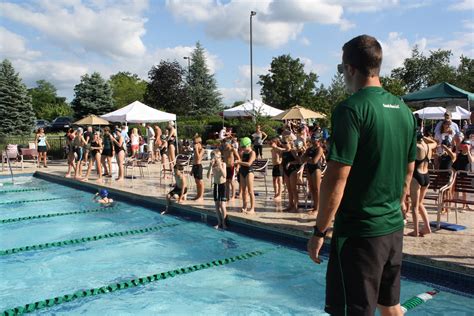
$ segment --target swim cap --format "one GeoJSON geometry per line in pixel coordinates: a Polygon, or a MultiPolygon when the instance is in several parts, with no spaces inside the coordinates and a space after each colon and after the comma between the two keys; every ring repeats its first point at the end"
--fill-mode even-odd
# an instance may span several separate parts
{"type": "Polygon", "coordinates": [[[241,139],[240,142],[241,147],[246,147],[250,146],[252,142],[251,142],[250,138],[246,137],[245,137],[241,139]]]}
{"type": "Polygon", "coordinates": [[[321,136],[321,134],[317,133],[313,133],[311,136],[311,140],[313,141],[320,140],[321,136]]]}
{"type": "Polygon", "coordinates": [[[102,189],[99,191],[99,195],[103,198],[107,197],[108,195],[108,191],[106,189],[102,189]]]}

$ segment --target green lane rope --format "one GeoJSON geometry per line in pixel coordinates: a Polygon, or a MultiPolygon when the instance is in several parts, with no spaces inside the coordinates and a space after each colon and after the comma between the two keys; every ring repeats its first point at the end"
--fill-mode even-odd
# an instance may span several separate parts
{"type": "Polygon", "coordinates": [[[167,227],[174,227],[180,224],[164,224],[161,225],[126,231],[109,233],[87,237],[47,243],[28,246],[24,246],[15,248],[0,250],[0,256],[15,254],[22,252],[37,250],[41,250],[54,247],[61,247],[69,245],[77,244],[95,241],[111,238],[153,232],[160,230],[167,227]]]}
{"type": "Polygon", "coordinates": [[[429,300],[433,299],[434,296],[440,292],[434,288],[433,290],[422,293],[411,298],[404,302],[401,306],[402,311],[404,314],[410,310],[428,301],[429,300]]]}
{"type": "Polygon", "coordinates": [[[62,197],[60,198],[48,198],[44,199],[26,200],[13,201],[5,202],[0,202],[0,205],[19,204],[26,203],[40,202],[58,200],[63,199],[67,199],[71,197],[62,197]]]}
{"type": "Polygon", "coordinates": [[[0,194],[7,193],[27,192],[34,191],[44,191],[48,189],[46,188],[25,188],[27,189],[22,189],[4,190],[0,190],[0,194]]]}
{"type": "Polygon", "coordinates": [[[5,316],[21,315],[25,313],[33,312],[45,308],[50,307],[90,296],[94,296],[145,285],[149,283],[163,280],[197,271],[220,266],[256,257],[277,249],[280,247],[270,248],[271,249],[258,250],[223,259],[215,260],[210,262],[176,269],[143,277],[131,279],[117,283],[112,283],[101,287],[84,290],[79,290],[73,293],[39,301],[10,309],[4,310],[1,314],[5,316]]]}
{"type": "Polygon", "coordinates": [[[104,211],[116,210],[119,207],[116,206],[112,207],[103,207],[92,209],[91,209],[76,211],[65,212],[36,215],[21,217],[16,218],[0,219],[0,224],[12,223],[15,222],[31,220],[61,216],[84,214],[97,212],[104,211]]]}

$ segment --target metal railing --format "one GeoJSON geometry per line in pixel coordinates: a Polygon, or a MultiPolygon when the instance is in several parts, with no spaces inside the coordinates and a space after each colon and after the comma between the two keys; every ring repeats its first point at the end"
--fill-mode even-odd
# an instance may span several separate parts
{"type": "MultiPolygon", "coordinates": [[[[55,159],[64,159],[66,156],[65,151],[66,141],[64,136],[53,135],[47,135],[47,140],[50,146],[47,155],[55,159]]],[[[20,146],[20,148],[28,148],[30,143],[35,143],[35,136],[5,136],[0,138],[0,148],[4,148],[9,144],[15,144],[20,146]]]]}

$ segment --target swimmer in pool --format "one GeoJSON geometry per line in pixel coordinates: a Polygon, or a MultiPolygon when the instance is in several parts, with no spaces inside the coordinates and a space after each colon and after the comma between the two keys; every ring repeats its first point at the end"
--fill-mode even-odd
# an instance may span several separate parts
{"type": "Polygon", "coordinates": [[[106,189],[102,189],[97,193],[95,194],[93,200],[101,204],[107,205],[111,205],[114,201],[113,199],[108,197],[108,192],[106,189]]]}

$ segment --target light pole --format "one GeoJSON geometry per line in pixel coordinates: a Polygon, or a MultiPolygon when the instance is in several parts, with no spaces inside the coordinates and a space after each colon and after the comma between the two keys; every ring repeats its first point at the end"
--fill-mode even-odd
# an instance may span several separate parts
{"type": "Polygon", "coordinates": [[[251,11],[250,14],[250,76],[251,94],[251,100],[253,100],[253,62],[252,43],[252,17],[256,15],[258,13],[254,11],[251,11]]]}
{"type": "Polygon", "coordinates": [[[188,64],[188,74],[189,76],[190,66],[190,57],[189,56],[186,56],[182,58],[186,60],[187,60],[188,64]]]}
{"type": "Polygon", "coordinates": [[[250,14],[250,78],[251,98],[253,115],[253,119],[255,122],[255,107],[253,95],[253,61],[252,42],[252,17],[256,15],[258,13],[254,11],[251,11],[250,14]]]}

